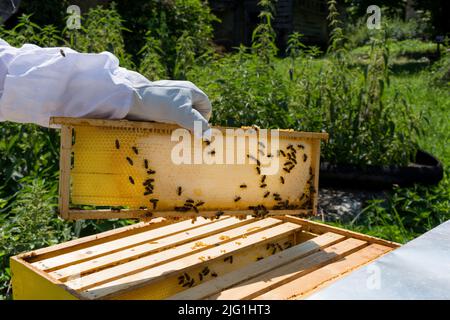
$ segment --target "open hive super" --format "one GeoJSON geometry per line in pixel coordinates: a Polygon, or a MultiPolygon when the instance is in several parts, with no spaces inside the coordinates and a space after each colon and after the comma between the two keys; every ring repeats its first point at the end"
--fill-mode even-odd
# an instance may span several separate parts
{"type": "Polygon", "coordinates": [[[194,223],[189,220],[169,224],[165,221],[157,223],[146,222],[22,254],[11,259],[14,299],[293,299],[302,298],[363,265],[396,248],[397,244],[287,215],[276,217],[238,219],[234,217],[221,217],[213,220],[201,218],[194,223]]]}
{"type": "Polygon", "coordinates": [[[180,127],[157,123],[60,118],[53,118],[53,123],[62,125],[61,146],[60,209],[63,218],[72,219],[153,217],[158,216],[193,216],[242,215],[251,214],[259,216],[290,214],[315,214],[317,195],[320,152],[320,140],[327,137],[327,133],[313,133],[275,130],[263,134],[262,130],[247,128],[214,128],[210,142],[197,139],[185,130],[176,135],[180,127]],[[113,208],[108,210],[82,210],[87,205],[113,208]]]}

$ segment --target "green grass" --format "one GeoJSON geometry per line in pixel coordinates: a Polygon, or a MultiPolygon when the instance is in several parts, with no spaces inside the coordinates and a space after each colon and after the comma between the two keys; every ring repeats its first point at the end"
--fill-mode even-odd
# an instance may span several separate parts
{"type": "Polygon", "coordinates": [[[430,187],[416,186],[409,188],[397,188],[390,192],[387,201],[379,200],[373,200],[356,221],[343,221],[331,223],[335,225],[389,240],[404,243],[435,227],[450,218],[450,150],[448,146],[450,142],[450,92],[444,87],[437,87],[432,84],[429,69],[413,75],[403,73],[395,75],[391,78],[391,89],[388,90],[388,94],[392,94],[394,87],[402,91],[416,111],[424,111],[428,120],[424,127],[425,133],[418,141],[420,148],[431,153],[440,159],[444,166],[445,174],[444,178],[439,185],[430,187]]]}

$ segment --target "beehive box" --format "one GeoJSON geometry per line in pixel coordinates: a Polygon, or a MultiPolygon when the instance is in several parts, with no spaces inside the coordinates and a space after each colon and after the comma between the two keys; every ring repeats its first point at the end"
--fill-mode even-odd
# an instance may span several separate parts
{"type": "Polygon", "coordinates": [[[313,222],[293,216],[285,216],[239,219],[235,217],[222,217],[213,220],[201,218],[194,222],[187,220],[175,223],[161,222],[142,222],[134,225],[19,255],[11,259],[13,295],[15,299],[235,299],[295,299],[302,298],[356,269],[396,248],[397,244],[313,222]]]}
{"type": "Polygon", "coordinates": [[[326,133],[295,132],[290,130],[270,130],[247,128],[226,128],[214,127],[210,142],[195,138],[186,130],[173,125],[143,122],[63,118],[52,118],[52,124],[61,125],[60,196],[60,214],[65,219],[130,218],[179,216],[184,217],[192,216],[243,215],[251,214],[261,216],[289,214],[294,215],[312,215],[316,213],[320,148],[320,141],[328,137],[326,133]],[[86,205],[97,206],[95,210],[87,210],[86,205]],[[107,209],[98,209],[99,205],[107,209]]]}
{"type": "Polygon", "coordinates": [[[15,299],[288,299],[301,298],[395,248],[397,244],[302,219],[297,216],[316,214],[320,147],[320,140],[328,138],[325,133],[311,133],[276,130],[267,135],[263,130],[248,128],[240,129],[216,128],[210,143],[187,135],[194,164],[177,164],[172,153],[177,150],[177,139],[173,139],[174,132],[180,128],[166,124],[65,118],[53,118],[51,123],[61,125],[61,143],[59,211],[64,219],[144,218],[150,221],[22,254],[11,258],[13,293],[15,299]],[[232,163],[212,163],[215,155],[234,154],[232,163]],[[231,129],[223,146],[214,142],[231,129]],[[194,161],[199,150],[203,161],[194,161]],[[239,164],[239,151],[245,161],[239,164]]]}

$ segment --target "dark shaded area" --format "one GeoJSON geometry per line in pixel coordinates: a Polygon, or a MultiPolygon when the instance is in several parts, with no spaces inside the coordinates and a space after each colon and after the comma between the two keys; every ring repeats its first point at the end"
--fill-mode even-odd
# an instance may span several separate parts
{"type": "Polygon", "coordinates": [[[407,166],[389,165],[391,166],[360,166],[344,164],[331,164],[327,162],[321,162],[320,171],[320,187],[331,187],[378,190],[389,189],[396,185],[403,187],[411,186],[415,184],[432,185],[438,184],[443,177],[443,167],[441,162],[433,156],[425,151],[419,150],[416,155],[415,161],[407,166]]]}

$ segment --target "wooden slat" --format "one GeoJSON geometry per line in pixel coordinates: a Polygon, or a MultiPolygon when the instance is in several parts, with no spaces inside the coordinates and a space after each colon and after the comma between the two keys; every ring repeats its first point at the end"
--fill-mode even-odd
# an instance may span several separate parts
{"type": "Polygon", "coordinates": [[[193,268],[200,267],[217,259],[222,259],[226,257],[252,248],[256,246],[261,245],[281,239],[300,231],[301,228],[296,224],[288,223],[284,223],[274,227],[245,237],[241,237],[238,245],[235,240],[185,257],[160,266],[154,267],[104,284],[90,289],[82,293],[85,296],[90,299],[105,298],[147,285],[154,282],[163,280],[189,270],[193,268]],[[204,257],[208,260],[199,263],[204,257]]]}
{"type": "Polygon", "coordinates": [[[312,195],[311,194],[312,204],[312,210],[313,210],[312,214],[315,215],[317,214],[318,195],[319,185],[319,180],[320,158],[320,140],[314,140],[313,142],[312,140],[311,163],[311,167],[313,171],[314,175],[313,185],[314,189],[314,191],[312,195]]]}
{"type": "Polygon", "coordinates": [[[130,235],[135,234],[156,228],[161,227],[170,223],[169,220],[161,218],[156,218],[146,222],[141,222],[96,234],[76,239],[51,246],[20,254],[17,257],[25,261],[30,263],[45,259],[94,245],[106,242],[130,235]]]}
{"type": "Polygon", "coordinates": [[[215,223],[202,226],[197,228],[160,239],[157,241],[151,241],[106,255],[90,260],[51,272],[50,275],[62,281],[66,280],[68,277],[79,276],[95,270],[103,269],[108,266],[115,265],[128,261],[152,254],[153,253],[191,241],[209,236],[216,233],[225,231],[231,227],[234,228],[246,224],[251,223],[254,219],[239,221],[235,219],[223,219],[215,223]]]}
{"type": "MultiPolygon", "coordinates": [[[[145,218],[148,213],[147,210],[132,209],[127,210],[115,211],[105,209],[97,210],[81,210],[69,209],[69,220],[102,219],[134,219],[145,218]]],[[[293,210],[268,210],[267,216],[291,215],[306,216],[313,214],[313,210],[309,209],[297,209],[293,210]]],[[[236,211],[226,210],[221,210],[226,216],[237,216],[254,215],[254,210],[240,210],[236,211]]],[[[168,217],[179,216],[181,212],[173,211],[152,212],[153,217],[168,217]]],[[[217,209],[213,211],[201,211],[194,216],[201,217],[215,217],[217,213],[217,209]]]]}
{"type": "Polygon", "coordinates": [[[297,278],[315,270],[325,265],[357,250],[368,244],[364,241],[353,239],[347,239],[313,254],[256,277],[227,290],[221,292],[208,297],[206,299],[251,299],[297,278]]]}
{"type": "Polygon", "coordinates": [[[259,261],[251,264],[246,267],[226,274],[185,291],[168,298],[170,300],[196,300],[203,299],[209,296],[237,285],[261,274],[272,270],[283,265],[306,256],[307,255],[316,252],[322,248],[332,245],[346,237],[332,233],[327,233],[320,236],[290,248],[259,261]]]}
{"type": "Polygon", "coordinates": [[[61,130],[60,158],[60,165],[59,188],[59,213],[63,219],[68,219],[69,211],[68,213],[70,200],[70,181],[71,159],[72,137],[72,127],[68,126],[64,126],[61,130]]]}
{"type": "Polygon", "coordinates": [[[197,252],[206,250],[210,248],[243,236],[249,234],[280,224],[280,220],[269,218],[268,219],[256,221],[252,223],[232,229],[204,238],[199,241],[192,241],[176,247],[148,256],[128,262],[84,276],[79,279],[75,279],[67,282],[67,285],[78,290],[84,289],[110,281],[151,268],[164,263],[166,264],[171,261],[197,252]]]}
{"type": "MultiPolygon", "coordinates": [[[[78,263],[103,255],[146,242],[155,240],[174,234],[193,229],[212,222],[204,220],[192,225],[191,221],[184,221],[174,224],[165,226],[161,228],[150,230],[145,232],[114,240],[110,242],[92,246],[47,259],[35,262],[32,265],[44,271],[52,271],[58,268],[62,268],[74,263],[78,263]]],[[[228,219],[228,217],[224,217],[221,219],[228,219]]],[[[236,223],[240,222],[236,219],[235,219],[236,223]]]]}
{"type": "MultiPolygon", "coordinates": [[[[170,124],[146,121],[146,122],[123,120],[114,120],[92,119],[75,118],[65,117],[50,117],[50,124],[73,126],[81,126],[85,125],[103,127],[121,128],[148,129],[170,130],[171,131],[180,128],[179,126],[170,124]]],[[[323,132],[301,132],[289,130],[278,129],[280,137],[299,138],[305,138],[328,139],[328,134],[323,132]]],[[[214,128],[224,132],[228,129],[238,129],[238,128],[214,126],[214,128]]]]}
{"type": "Polygon", "coordinates": [[[287,299],[295,299],[302,298],[316,290],[323,285],[329,285],[331,281],[334,281],[344,275],[376,259],[382,255],[392,250],[392,248],[376,244],[373,244],[347,256],[341,260],[334,262],[308,274],[254,298],[258,300],[287,299]]]}
{"type": "Polygon", "coordinates": [[[325,224],[293,216],[287,215],[283,216],[276,217],[284,221],[295,223],[299,224],[303,226],[303,232],[307,231],[316,234],[322,234],[328,232],[332,232],[343,235],[349,237],[362,240],[371,243],[375,243],[388,246],[392,248],[396,248],[400,247],[400,244],[390,241],[377,238],[364,234],[345,229],[339,228],[325,224]]]}

